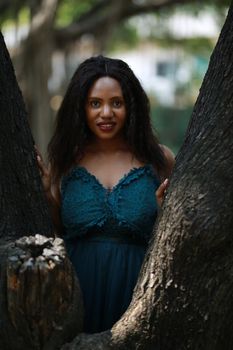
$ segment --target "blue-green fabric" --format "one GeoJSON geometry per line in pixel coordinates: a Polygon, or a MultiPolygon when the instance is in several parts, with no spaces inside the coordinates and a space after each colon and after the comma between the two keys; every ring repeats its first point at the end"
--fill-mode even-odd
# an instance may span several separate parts
{"type": "Polygon", "coordinates": [[[85,331],[90,333],[103,331],[110,328],[119,319],[130,303],[133,291],[157,214],[157,206],[155,192],[159,185],[159,181],[151,165],[146,165],[139,168],[134,168],[120,180],[116,186],[109,191],[91,174],[85,168],[78,166],[74,167],[62,180],[61,189],[62,198],[61,213],[64,230],[64,238],[68,254],[77,273],[83,294],[85,310],[85,331]]]}

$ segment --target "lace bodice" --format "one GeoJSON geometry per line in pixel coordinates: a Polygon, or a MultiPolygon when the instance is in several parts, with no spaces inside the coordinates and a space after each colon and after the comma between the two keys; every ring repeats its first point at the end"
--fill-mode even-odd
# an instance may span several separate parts
{"type": "Polygon", "coordinates": [[[93,229],[98,228],[105,234],[109,233],[118,235],[123,233],[138,238],[148,240],[150,236],[157,213],[157,206],[155,192],[159,185],[159,181],[151,165],[146,165],[138,168],[134,168],[120,180],[116,186],[110,191],[103,186],[96,178],[84,168],[79,166],[74,167],[68,174],[63,177],[61,187],[62,199],[61,212],[62,220],[65,232],[65,239],[85,236],[86,233],[93,229]]]}

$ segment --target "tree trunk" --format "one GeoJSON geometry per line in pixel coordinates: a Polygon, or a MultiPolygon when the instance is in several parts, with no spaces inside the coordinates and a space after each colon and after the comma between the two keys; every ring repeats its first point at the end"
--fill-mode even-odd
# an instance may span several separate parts
{"type": "Polygon", "coordinates": [[[170,350],[231,350],[233,346],[233,298],[232,294],[233,276],[233,238],[232,234],[233,226],[233,105],[233,3],[214,52],[196,104],[183,146],[177,158],[177,163],[172,176],[169,190],[141,271],[131,304],[119,322],[108,332],[97,335],[80,335],[70,344],[64,345],[63,350],[114,349],[139,349],[148,350],[153,349],[170,350]]]}
{"type": "Polygon", "coordinates": [[[36,164],[33,142],[21,93],[18,87],[8,53],[0,33],[0,134],[0,160],[1,164],[0,181],[0,207],[1,211],[0,222],[0,350],[38,349],[49,350],[57,349],[65,342],[70,340],[81,330],[83,310],[79,286],[60,240],[44,237],[52,235],[53,230],[41,184],[38,168],[36,164]]]}
{"type": "Polygon", "coordinates": [[[21,59],[23,63],[22,71],[25,79],[24,89],[29,112],[31,129],[36,142],[43,156],[45,157],[48,143],[51,137],[53,126],[51,109],[50,104],[50,95],[48,87],[49,78],[51,74],[52,56],[54,48],[53,27],[56,15],[58,4],[58,0],[43,0],[39,6],[37,5],[32,14],[32,20],[29,34],[25,41],[23,42],[21,59]]]}
{"type": "Polygon", "coordinates": [[[53,47],[53,40],[51,36],[51,32],[43,28],[39,33],[29,35],[24,44],[22,59],[24,64],[23,71],[25,82],[24,86],[25,88],[24,92],[26,97],[27,105],[29,113],[29,120],[34,139],[44,158],[46,159],[48,143],[51,138],[53,127],[53,123],[50,102],[50,94],[48,88],[48,82],[51,72],[51,63],[53,47]]]}
{"type": "Polygon", "coordinates": [[[1,241],[12,241],[24,235],[36,234],[37,233],[47,235],[52,233],[52,225],[48,213],[48,209],[42,189],[38,168],[36,165],[35,153],[33,145],[34,143],[27,120],[27,114],[21,93],[18,87],[8,53],[4,43],[2,35],[0,35],[0,63],[1,67],[0,72],[0,134],[0,161],[1,165],[0,178],[0,207],[1,211],[0,222],[0,237],[1,241]]]}

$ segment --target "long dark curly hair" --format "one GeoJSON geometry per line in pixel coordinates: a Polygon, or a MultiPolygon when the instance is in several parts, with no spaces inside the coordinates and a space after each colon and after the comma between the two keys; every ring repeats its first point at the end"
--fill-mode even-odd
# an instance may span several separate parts
{"type": "Polygon", "coordinates": [[[150,106],[148,98],[140,83],[128,65],[123,60],[109,58],[101,56],[89,58],[79,65],[71,80],[57,115],[56,126],[54,134],[48,146],[48,156],[54,181],[56,181],[74,165],[78,158],[81,158],[87,144],[90,139],[91,135],[86,123],[85,108],[86,99],[90,88],[98,78],[107,76],[116,79],[120,84],[125,102],[126,107],[127,119],[125,127],[125,136],[130,149],[137,159],[145,163],[149,163],[153,164],[159,174],[162,174],[166,167],[166,160],[157,138],[152,128],[150,114],[150,106]]]}

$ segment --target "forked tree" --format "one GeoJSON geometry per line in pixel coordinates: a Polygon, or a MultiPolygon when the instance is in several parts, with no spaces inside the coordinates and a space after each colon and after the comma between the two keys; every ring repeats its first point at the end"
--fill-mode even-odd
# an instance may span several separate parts
{"type": "MultiPolygon", "coordinates": [[[[62,350],[117,349],[206,350],[231,350],[233,346],[233,253],[233,188],[232,184],[233,174],[233,2],[224,26],[213,54],[196,103],[183,145],[177,157],[176,165],[172,176],[168,193],[154,229],[154,233],[136,286],[132,301],[127,311],[111,330],[95,335],[80,334],[69,344],[63,345],[62,350]]],[[[10,89],[2,88],[7,82],[1,81],[1,113],[9,116],[1,127],[0,154],[1,163],[7,148],[2,146],[5,135],[13,127],[20,132],[17,121],[22,117],[22,107],[13,96],[17,86],[13,81],[10,89]],[[4,107],[4,103],[10,103],[6,113],[4,107]],[[19,106],[12,111],[14,105],[19,106]]],[[[1,220],[1,238],[7,237],[11,231],[11,241],[28,233],[28,227],[15,233],[15,228],[11,229],[15,217],[9,217],[7,210],[1,220]]],[[[9,174],[16,171],[16,167],[11,167],[2,179],[6,164],[2,162],[1,171],[1,203],[8,203],[9,187],[13,192],[13,183],[9,174]]],[[[33,148],[30,134],[26,134],[24,141],[19,140],[16,146],[11,139],[8,147],[13,149],[8,157],[18,157],[23,148],[28,149],[28,158],[32,160],[33,148]]],[[[27,181],[27,191],[32,194],[32,202],[37,200],[33,189],[37,186],[34,182],[39,180],[37,175],[33,178],[16,176],[17,181],[27,181]]],[[[16,213],[28,199],[19,185],[15,194],[17,200],[16,213]]],[[[1,74],[6,70],[9,59],[0,55],[1,74]]],[[[29,211],[26,217],[25,223],[30,223],[34,220],[29,211]]],[[[36,164],[32,161],[25,171],[32,171],[36,164]]],[[[34,349],[46,349],[46,342],[34,349]]],[[[19,169],[25,168],[25,163],[21,160],[19,169]]],[[[50,230],[45,224],[45,234],[50,230]]],[[[47,214],[41,223],[47,222],[47,214]]],[[[6,76],[10,83],[10,74],[6,76]]],[[[41,215],[39,206],[37,214],[41,215]]],[[[37,233],[36,225],[33,233],[37,233]]]]}

